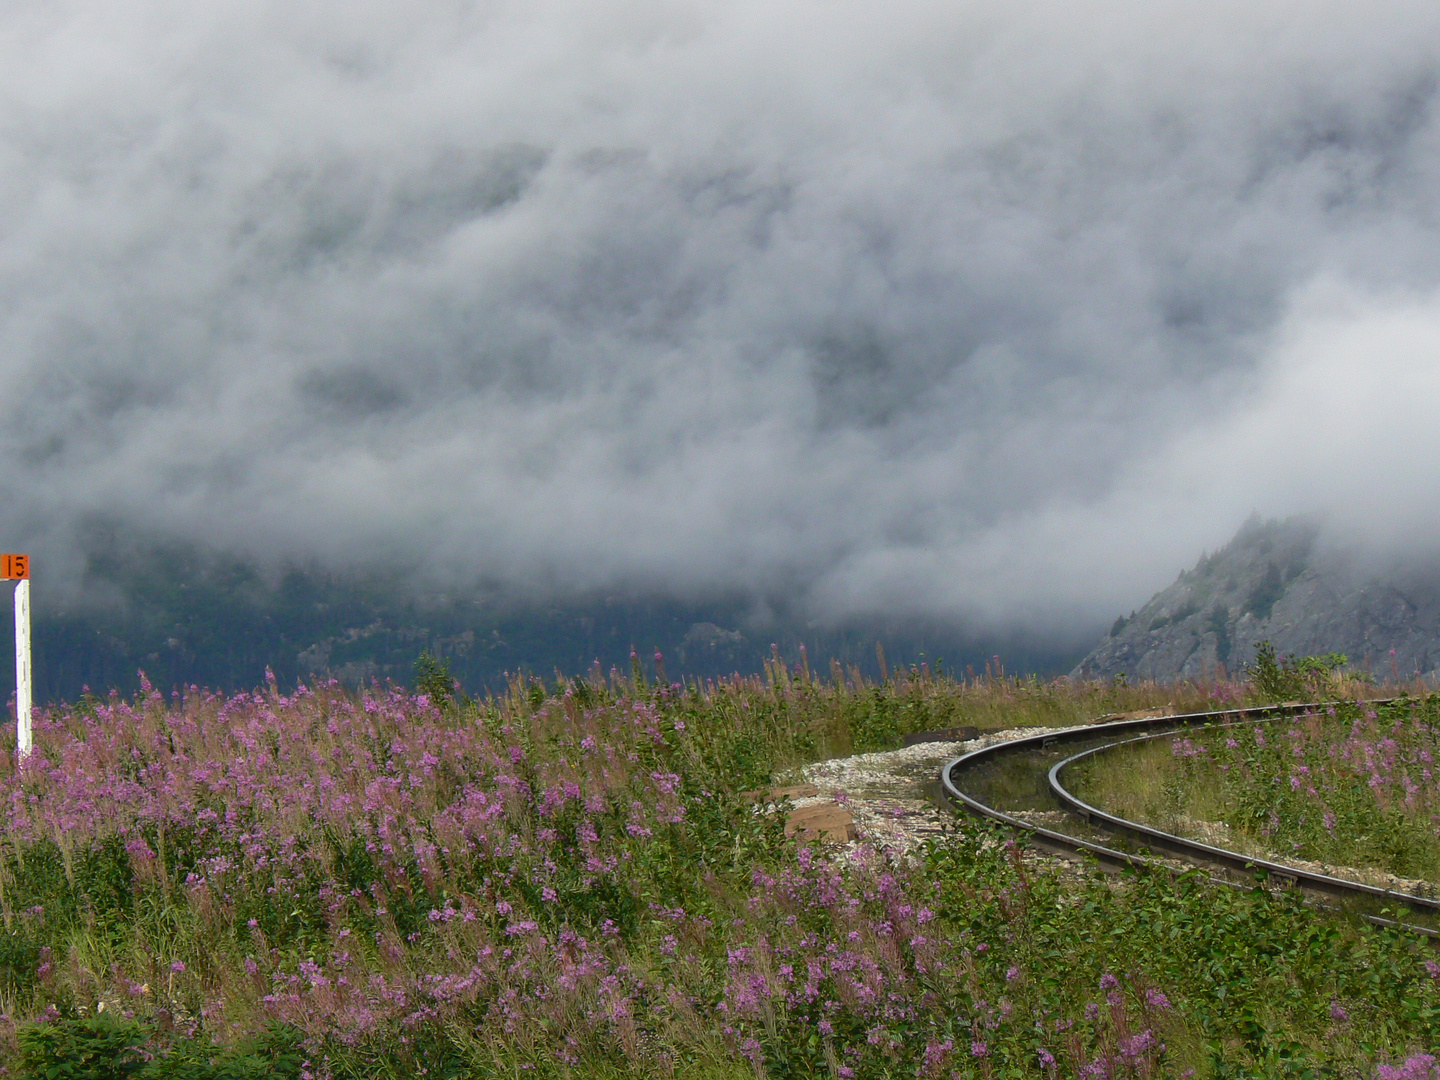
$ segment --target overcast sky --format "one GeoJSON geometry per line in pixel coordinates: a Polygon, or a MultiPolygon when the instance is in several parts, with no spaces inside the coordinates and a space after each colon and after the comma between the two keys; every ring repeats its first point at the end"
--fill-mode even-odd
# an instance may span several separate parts
{"type": "Polygon", "coordinates": [[[535,596],[661,588],[692,598],[740,589],[784,595],[818,618],[910,613],[1014,627],[1109,621],[1231,536],[1248,514],[1328,513],[1335,529],[1428,549],[1440,514],[1440,6],[1426,2],[1024,2],[789,0],[401,1],[14,0],[0,17],[0,470],[6,550],[31,548],[55,573],[78,567],[76,532],[97,518],[212,543],[268,560],[413,566],[420,580],[535,596]]]}

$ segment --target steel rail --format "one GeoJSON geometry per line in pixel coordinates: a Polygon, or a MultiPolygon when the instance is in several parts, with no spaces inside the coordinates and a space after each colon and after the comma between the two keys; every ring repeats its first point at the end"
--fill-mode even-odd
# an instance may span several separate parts
{"type": "MultiPolygon", "coordinates": [[[[1431,914],[1440,913],[1440,901],[1342,879],[1192,841],[1099,810],[1068,792],[1058,780],[1059,772],[1075,761],[1118,746],[1173,735],[1190,729],[1232,726],[1240,723],[1269,722],[1340,703],[1308,702],[1131,719],[1064,729],[994,744],[951,759],[940,770],[941,795],[956,808],[1027,833],[1035,846],[1066,857],[1089,855],[1107,866],[1164,866],[1155,857],[1102,844],[1034,824],[967,794],[960,786],[961,774],[1006,755],[1045,749],[1057,743],[1091,741],[1097,738],[1143,732],[1137,737],[1115,739],[1070,756],[1048,770],[1049,793],[1070,814],[1199,866],[1218,866],[1231,871],[1262,872],[1288,885],[1342,899],[1381,900],[1431,914]]],[[[1367,913],[1366,920],[1393,925],[1393,920],[1367,913]]],[[[1385,705],[1400,699],[1390,698],[1368,700],[1369,705],[1385,705]]],[[[1434,938],[1436,931],[1423,927],[1410,927],[1434,938]]]]}
{"type": "MultiPolygon", "coordinates": [[[[1089,822],[1099,821],[1110,830],[1139,839],[1149,847],[1161,849],[1193,862],[1205,862],[1238,871],[1260,870],[1297,886],[1339,898],[1362,895],[1432,913],[1440,912],[1440,900],[1397,891],[1307,870],[1273,860],[1247,855],[1189,839],[1106,812],[1081,799],[1063,786],[1059,775],[1075,763],[1101,753],[1166,737],[1169,733],[1162,732],[1123,740],[1080,752],[1061,761],[1049,770],[1047,779],[1050,790],[1067,810],[1089,822]]],[[[1234,721],[1227,724],[1216,723],[1206,726],[1219,729],[1247,722],[1234,721]]]]}

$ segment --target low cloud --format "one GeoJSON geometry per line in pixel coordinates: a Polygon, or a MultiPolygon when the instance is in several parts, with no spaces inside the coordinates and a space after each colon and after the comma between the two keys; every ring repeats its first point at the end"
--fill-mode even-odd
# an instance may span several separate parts
{"type": "Polygon", "coordinates": [[[1136,604],[1255,511],[1326,513],[1337,528],[1403,548],[1430,545],[1438,467],[1425,421],[1439,403],[1440,173],[1440,11],[1431,4],[1076,4],[646,3],[191,5],[158,0],[119,8],[27,6],[11,15],[0,48],[0,374],[6,379],[0,464],[10,546],[30,546],[73,585],[88,521],[186,538],[267,560],[412,567],[418,581],[534,599],[601,591],[782,595],[815,619],[913,614],[1007,627],[1087,626],[1136,604]]]}

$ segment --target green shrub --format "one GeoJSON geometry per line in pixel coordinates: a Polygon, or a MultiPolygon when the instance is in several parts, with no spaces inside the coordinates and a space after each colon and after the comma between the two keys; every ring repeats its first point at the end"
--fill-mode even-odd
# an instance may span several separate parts
{"type": "Polygon", "coordinates": [[[141,1075],[147,1067],[145,1048],[150,1033],[143,1024],[103,1014],[72,1020],[60,1020],[21,1027],[19,1034],[21,1076],[38,1080],[114,1080],[141,1075]]]}
{"type": "Polygon", "coordinates": [[[1346,654],[1330,653],[1320,656],[1278,657],[1273,645],[1266,639],[1256,644],[1256,660],[1246,667],[1253,689],[1262,700],[1271,701],[1304,700],[1331,696],[1338,674],[1349,662],[1346,654]]]}
{"type": "Polygon", "coordinates": [[[444,708],[463,701],[463,697],[458,697],[457,683],[445,661],[427,651],[420,654],[415,663],[415,682],[417,694],[425,694],[437,707],[444,708]]]}
{"type": "Polygon", "coordinates": [[[298,1033],[281,1025],[271,1024],[243,1045],[223,1051],[197,1040],[180,1040],[159,1056],[148,1050],[154,1043],[156,1032],[147,1024],[102,1013],[94,1016],[60,1019],[22,1026],[18,1031],[20,1076],[26,1080],[290,1080],[300,1080],[306,1064],[298,1033]]]}

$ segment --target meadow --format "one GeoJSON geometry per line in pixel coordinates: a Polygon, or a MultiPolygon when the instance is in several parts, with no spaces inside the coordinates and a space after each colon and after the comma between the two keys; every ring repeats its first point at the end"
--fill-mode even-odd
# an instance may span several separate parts
{"type": "Polygon", "coordinates": [[[1217,888],[1199,875],[1138,872],[1115,877],[1027,855],[1012,837],[965,820],[904,863],[866,846],[800,844],[784,836],[782,818],[757,812],[741,795],[820,757],[897,746],[906,733],[965,724],[988,730],[1038,724],[1058,726],[1143,707],[1216,708],[1253,701],[1256,687],[1228,681],[1167,687],[1016,679],[995,669],[958,678],[905,667],[875,682],[833,666],[825,678],[776,658],[762,677],[683,683],[615,671],[566,680],[516,679],[502,697],[468,701],[433,660],[422,666],[417,692],[381,686],[359,694],[331,685],[223,696],[200,691],[86,699],[36,719],[34,753],[16,768],[11,745],[0,758],[6,829],[0,857],[0,1059],[7,1075],[58,1077],[769,1077],[1435,1077],[1430,1049],[1440,1042],[1440,969],[1427,942],[1404,931],[1318,915],[1284,892],[1217,888]]]}
{"type": "Polygon", "coordinates": [[[1440,885],[1440,788],[1434,768],[1440,749],[1440,698],[1431,696],[1381,704],[1351,701],[1324,705],[1284,721],[1236,726],[1115,751],[1097,760],[1084,776],[1081,789],[1115,812],[1188,835],[1219,822],[1225,843],[1251,854],[1319,862],[1345,876],[1368,870],[1428,884],[1427,894],[1440,885]]]}

